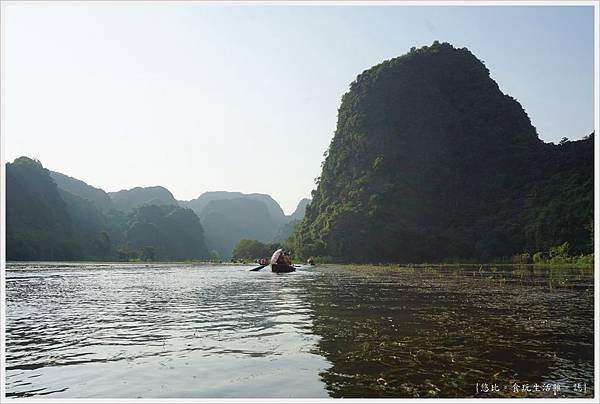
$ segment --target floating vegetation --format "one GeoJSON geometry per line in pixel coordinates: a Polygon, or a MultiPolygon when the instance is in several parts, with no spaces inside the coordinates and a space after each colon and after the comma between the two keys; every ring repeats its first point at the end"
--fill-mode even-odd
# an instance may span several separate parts
{"type": "MultiPolygon", "coordinates": [[[[495,264],[466,266],[330,265],[321,269],[320,283],[325,284],[335,277],[335,288],[307,288],[315,315],[314,329],[321,337],[318,351],[332,363],[331,368],[321,374],[331,395],[337,397],[554,397],[553,391],[525,392],[511,390],[514,384],[564,381],[593,383],[593,273],[581,268],[544,269],[540,268],[495,264]],[[475,388],[484,382],[487,392],[475,388]]],[[[581,393],[569,390],[565,384],[558,397],[582,397],[581,393]]]]}

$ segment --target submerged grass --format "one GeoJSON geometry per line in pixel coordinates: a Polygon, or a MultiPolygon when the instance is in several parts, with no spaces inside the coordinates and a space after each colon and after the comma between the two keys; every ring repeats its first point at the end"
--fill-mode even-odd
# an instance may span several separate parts
{"type": "Polygon", "coordinates": [[[489,272],[495,272],[499,270],[507,270],[531,272],[532,270],[545,272],[550,270],[555,271],[569,271],[576,269],[593,272],[594,268],[593,264],[554,263],[518,264],[503,263],[501,264],[465,264],[449,263],[427,264],[422,264],[322,264],[317,266],[322,267],[339,267],[346,270],[357,271],[400,271],[405,272],[422,271],[446,269],[459,269],[484,271],[489,272]]]}
{"type": "MultiPolygon", "coordinates": [[[[472,397],[486,398],[507,397],[545,398],[554,396],[553,392],[526,393],[513,391],[512,384],[536,383],[542,380],[555,380],[554,369],[560,366],[569,386],[576,380],[591,380],[593,356],[593,315],[593,274],[590,267],[578,268],[567,265],[547,267],[509,264],[340,264],[316,266],[324,273],[318,280],[330,282],[331,289],[309,287],[310,301],[315,314],[314,325],[316,333],[321,336],[319,351],[333,366],[320,374],[332,396],[349,398],[368,397],[388,398],[409,397],[472,397]],[[475,390],[482,383],[494,383],[501,387],[499,391],[487,393],[475,390]]],[[[569,390],[560,392],[559,397],[579,397],[585,394],[569,390]]]]}

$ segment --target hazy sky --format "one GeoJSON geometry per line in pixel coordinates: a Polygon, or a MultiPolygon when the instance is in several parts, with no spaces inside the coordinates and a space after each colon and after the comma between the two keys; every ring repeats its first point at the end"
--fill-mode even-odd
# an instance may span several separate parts
{"type": "Polygon", "coordinates": [[[179,199],[193,199],[205,191],[220,190],[269,193],[291,214],[300,198],[308,197],[335,129],[338,107],[343,94],[359,72],[383,61],[405,53],[413,46],[430,45],[435,39],[468,48],[485,63],[502,90],[516,98],[527,111],[542,140],[556,142],[564,136],[575,140],[593,132],[594,118],[594,12],[592,7],[293,6],[216,6],[188,3],[179,4],[76,3],[8,4],[4,11],[5,88],[5,161],[23,155],[38,158],[48,168],[73,176],[108,191],[148,185],[164,185],[179,199]]]}

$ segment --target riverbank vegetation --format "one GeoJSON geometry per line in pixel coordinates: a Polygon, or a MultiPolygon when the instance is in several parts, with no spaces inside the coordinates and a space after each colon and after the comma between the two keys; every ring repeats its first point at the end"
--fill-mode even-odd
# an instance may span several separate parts
{"type": "Polygon", "coordinates": [[[594,254],[587,254],[571,255],[569,243],[566,242],[562,244],[551,248],[546,252],[537,252],[532,257],[533,264],[542,266],[553,265],[557,266],[566,265],[584,266],[585,267],[594,265],[594,254]]]}
{"type": "Polygon", "coordinates": [[[251,260],[253,261],[262,258],[270,258],[274,251],[282,247],[282,243],[262,243],[256,240],[241,239],[235,246],[232,253],[232,260],[251,260]]]}

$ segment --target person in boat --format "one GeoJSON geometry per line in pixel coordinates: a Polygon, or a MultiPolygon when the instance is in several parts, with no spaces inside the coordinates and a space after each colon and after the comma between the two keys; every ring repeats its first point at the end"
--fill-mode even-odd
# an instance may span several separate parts
{"type": "Polygon", "coordinates": [[[283,249],[279,248],[281,249],[276,250],[273,254],[270,261],[270,264],[279,264],[280,257],[283,255],[283,249]]]}
{"type": "Polygon", "coordinates": [[[283,265],[292,266],[291,261],[289,253],[284,251],[283,249],[278,249],[272,255],[270,263],[273,265],[273,264],[278,265],[283,265]]]}
{"type": "Polygon", "coordinates": [[[292,266],[291,260],[291,256],[289,251],[284,251],[283,256],[283,260],[284,264],[288,266],[292,266]]]}

